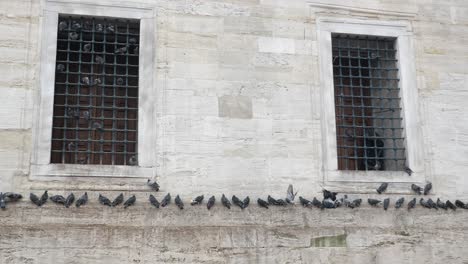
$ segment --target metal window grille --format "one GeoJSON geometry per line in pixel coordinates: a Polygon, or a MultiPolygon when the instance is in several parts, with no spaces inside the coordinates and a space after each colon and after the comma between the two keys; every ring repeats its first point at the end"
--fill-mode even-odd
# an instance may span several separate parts
{"type": "Polygon", "coordinates": [[[74,164],[123,165],[138,165],[137,155],[138,92],[139,38],[140,25],[139,20],[113,18],[76,16],[61,14],[59,17],[57,43],[55,85],[51,156],[51,163],[74,164]]]}
{"type": "Polygon", "coordinates": [[[338,170],[388,170],[395,171],[404,170],[406,160],[400,103],[398,71],[396,57],[395,38],[342,34],[332,34],[332,41],[336,126],[338,163],[338,170]]]}

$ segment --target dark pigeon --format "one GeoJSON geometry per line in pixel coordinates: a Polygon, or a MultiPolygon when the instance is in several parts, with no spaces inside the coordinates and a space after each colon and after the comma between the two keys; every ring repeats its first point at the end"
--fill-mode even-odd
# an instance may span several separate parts
{"type": "Polygon", "coordinates": [[[41,197],[40,200],[41,205],[45,204],[47,202],[48,198],[48,191],[46,190],[41,197]]]}
{"type": "Polygon", "coordinates": [[[79,207],[86,204],[88,201],[88,196],[86,191],[84,194],[84,195],[81,196],[76,202],[75,206],[78,207],[79,207]]]}
{"type": "Polygon", "coordinates": [[[312,205],[318,208],[322,208],[322,202],[321,202],[317,199],[314,197],[312,201],[312,205]]]}
{"type": "Polygon", "coordinates": [[[402,197],[398,199],[395,204],[395,208],[401,208],[401,207],[403,204],[405,200],[405,199],[406,198],[402,197]]]}
{"type": "Polygon", "coordinates": [[[222,194],[221,201],[224,206],[229,209],[231,208],[231,203],[226,197],[224,194],[222,194]]]}
{"type": "Polygon", "coordinates": [[[432,187],[432,183],[430,182],[426,184],[424,188],[424,193],[423,191],[424,195],[430,194],[428,193],[431,191],[432,187]]]}
{"type": "Polygon", "coordinates": [[[297,194],[297,192],[294,193],[293,186],[291,183],[288,187],[287,191],[287,195],[285,201],[290,204],[293,204],[294,202],[294,200],[297,194]]]}
{"type": "Polygon", "coordinates": [[[299,196],[299,200],[301,205],[304,207],[309,207],[312,203],[312,202],[306,199],[301,196],[299,196]]]}
{"type": "Polygon", "coordinates": [[[248,195],[247,197],[244,198],[243,203],[243,208],[241,209],[244,209],[248,207],[250,203],[250,199],[248,195]]]}
{"type": "Polygon", "coordinates": [[[138,164],[138,160],[136,156],[134,155],[130,156],[130,157],[127,163],[127,164],[131,166],[137,166],[138,164]]]}
{"type": "Polygon", "coordinates": [[[409,202],[408,203],[408,211],[414,208],[415,208],[416,202],[416,198],[414,198],[409,202]]]}
{"type": "Polygon", "coordinates": [[[456,206],[463,209],[467,209],[466,208],[465,202],[464,204],[462,201],[459,200],[456,200],[455,203],[456,206]]]}
{"type": "Polygon", "coordinates": [[[60,204],[65,204],[66,198],[61,195],[53,195],[55,196],[51,196],[50,199],[52,202],[60,204]]]}
{"type": "Polygon", "coordinates": [[[287,204],[287,202],[282,199],[277,199],[276,202],[277,204],[275,205],[282,206],[286,206],[287,204]]]}
{"type": "Polygon", "coordinates": [[[160,206],[160,204],[156,198],[151,194],[150,193],[149,200],[151,204],[152,205],[157,208],[161,207],[160,206]]]}
{"type": "Polygon", "coordinates": [[[456,207],[451,201],[447,200],[446,203],[447,208],[454,210],[456,210],[456,207]]]}
{"type": "Polygon", "coordinates": [[[390,200],[391,199],[388,198],[384,199],[383,206],[383,207],[385,211],[387,210],[389,206],[390,200]]]}
{"type": "Polygon", "coordinates": [[[100,194],[99,195],[98,200],[100,204],[105,205],[111,207],[109,206],[113,206],[112,205],[111,200],[106,197],[100,194]]]}
{"type": "Polygon", "coordinates": [[[376,199],[372,199],[370,198],[369,197],[368,202],[371,206],[376,206],[381,203],[381,201],[376,199]]]}
{"type": "Polygon", "coordinates": [[[381,194],[381,193],[385,192],[388,186],[388,183],[383,183],[376,189],[377,193],[381,194]]]}
{"type": "Polygon", "coordinates": [[[147,181],[147,185],[151,187],[151,189],[157,192],[158,190],[159,192],[160,187],[158,183],[155,181],[151,181],[149,178],[147,181]]]}
{"type": "Polygon", "coordinates": [[[176,195],[175,200],[174,199],[175,203],[180,210],[184,209],[184,204],[179,195],[176,195]]]}
{"type": "Polygon", "coordinates": [[[11,192],[7,192],[3,194],[6,199],[7,197],[8,202],[15,202],[23,198],[24,197],[20,194],[11,192]]]}
{"type": "Polygon", "coordinates": [[[266,201],[260,198],[257,199],[257,204],[261,207],[263,207],[267,209],[268,209],[269,203],[266,201]]]}
{"type": "Polygon", "coordinates": [[[325,189],[323,189],[323,198],[326,199],[332,199],[330,200],[335,201],[336,199],[336,195],[339,193],[335,192],[331,192],[325,189]]]}
{"type": "Polygon", "coordinates": [[[73,193],[70,193],[67,197],[64,205],[65,205],[66,208],[69,208],[70,205],[72,205],[75,199],[75,197],[73,193]]]}
{"type": "Polygon", "coordinates": [[[404,170],[410,177],[412,175],[413,171],[407,166],[405,166],[404,170]]]}
{"type": "Polygon", "coordinates": [[[69,35],[68,34],[70,40],[77,40],[79,38],[79,34],[75,32],[70,32],[69,35]]]}
{"type": "Polygon", "coordinates": [[[63,21],[60,21],[58,26],[59,30],[59,31],[63,31],[63,30],[67,29],[68,25],[67,26],[67,22],[63,21]]]}
{"type": "Polygon", "coordinates": [[[212,196],[208,199],[207,205],[207,209],[209,210],[214,206],[215,202],[216,199],[214,195],[212,196]]]}
{"type": "Polygon", "coordinates": [[[191,201],[190,205],[191,203],[192,207],[194,205],[201,204],[204,198],[204,195],[201,195],[196,197],[191,201]]]}
{"type": "Polygon", "coordinates": [[[353,208],[360,207],[361,203],[362,203],[362,199],[358,198],[358,199],[353,200],[351,204],[355,207],[353,208]]]}
{"type": "Polygon", "coordinates": [[[422,197],[420,200],[420,205],[422,205],[422,206],[430,209],[433,207],[426,202],[428,201],[425,201],[422,197]]]}
{"type": "Polygon", "coordinates": [[[267,200],[270,205],[278,205],[276,199],[273,198],[269,195],[268,194],[267,200]]]}
{"type": "Polygon", "coordinates": [[[124,209],[125,209],[130,206],[134,205],[136,201],[136,197],[137,196],[133,195],[131,197],[127,199],[124,203],[124,209]]]}
{"type": "Polygon", "coordinates": [[[112,201],[111,205],[114,207],[121,204],[124,200],[124,196],[123,193],[121,193],[112,201]]]}
{"type": "Polygon", "coordinates": [[[411,187],[411,189],[415,192],[420,195],[422,193],[422,189],[421,187],[414,184],[412,184],[411,187]]]}
{"type": "Polygon", "coordinates": [[[171,199],[171,196],[169,192],[167,195],[166,193],[166,195],[161,202],[161,207],[165,207],[166,206],[170,203],[171,199]]]}
{"type": "Polygon", "coordinates": [[[92,47],[90,43],[88,43],[83,46],[83,51],[87,52],[91,51],[91,47],[92,47]]]}
{"type": "Polygon", "coordinates": [[[239,206],[242,210],[244,206],[242,201],[237,197],[234,195],[233,194],[231,201],[232,199],[233,204],[237,205],[238,206],[239,206]]]}
{"type": "Polygon", "coordinates": [[[438,207],[442,209],[446,210],[448,209],[446,203],[442,202],[439,197],[436,202],[437,206],[438,207]]]}
{"type": "Polygon", "coordinates": [[[42,206],[42,202],[41,204],[39,197],[33,193],[30,193],[30,199],[34,204],[38,206],[42,206]]]}
{"type": "Polygon", "coordinates": [[[437,204],[430,198],[427,200],[427,203],[430,207],[435,209],[438,210],[437,204]]]}

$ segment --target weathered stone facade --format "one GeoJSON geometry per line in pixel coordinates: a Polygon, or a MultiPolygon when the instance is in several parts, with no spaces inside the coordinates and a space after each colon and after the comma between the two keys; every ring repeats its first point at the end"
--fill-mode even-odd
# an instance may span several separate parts
{"type": "Polygon", "coordinates": [[[1,0],[0,5],[0,121],[0,191],[15,191],[27,195],[30,191],[38,193],[48,188],[50,193],[90,192],[90,204],[82,208],[65,209],[49,203],[39,210],[26,199],[0,212],[0,263],[320,263],[468,263],[466,248],[468,241],[468,211],[446,212],[417,208],[413,211],[391,209],[387,212],[366,206],[358,210],[343,209],[319,211],[293,207],[260,210],[255,204],[243,211],[239,209],[226,210],[218,204],[209,212],[203,207],[153,209],[147,202],[148,189],[145,183],[149,175],[134,175],[130,177],[79,177],[58,175],[34,175],[31,171],[40,105],[41,77],[45,46],[40,42],[49,32],[44,24],[44,12],[51,3],[70,3],[79,5],[150,10],[154,24],[154,52],[152,76],[154,85],[143,88],[155,90],[153,131],[155,162],[153,172],[162,187],[158,199],[165,193],[179,194],[187,201],[197,194],[216,195],[218,203],[221,194],[257,197],[284,196],[287,185],[292,182],[304,197],[319,196],[323,187],[365,198],[375,195],[376,181],[390,181],[388,193],[393,202],[398,196],[412,197],[408,187],[412,179],[392,181],[392,173],[386,173],[374,181],[326,181],[324,169],[324,138],[321,95],[322,91],[317,30],[317,21],[322,17],[403,22],[409,24],[417,85],[417,127],[421,130],[423,165],[415,182],[433,181],[433,198],[468,200],[468,184],[465,173],[468,168],[468,107],[468,3],[464,0],[379,0],[326,1],[302,0],[104,0],[93,1],[1,0]],[[97,195],[101,192],[115,197],[120,192],[137,195],[137,205],[131,208],[103,208],[97,204],[97,195]]]}

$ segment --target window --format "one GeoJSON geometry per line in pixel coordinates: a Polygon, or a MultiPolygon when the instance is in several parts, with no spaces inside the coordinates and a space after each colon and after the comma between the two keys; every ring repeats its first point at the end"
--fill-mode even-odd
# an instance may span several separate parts
{"type": "Polygon", "coordinates": [[[352,182],[368,183],[384,181],[401,182],[416,182],[424,180],[423,170],[424,166],[422,135],[418,111],[418,96],[411,25],[404,21],[365,20],[345,18],[319,17],[317,21],[317,32],[320,78],[320,88],[322,139],[323,171],[325,182],[352,182]],[[415,172],[410,176],[404,172],[405,165],[415,172]]]}
{"type": "Polygon", "coordinates": [[[155,91],[152,74],[154,65],[154,11],[150,8],[138,8],[72,3],[56,3],[46,2],[42,27],[42,34],[40,74],[40,98],[36,106],[38,115],[34,127],[34,145],[31,169],[31,176],[102,176],[125,177],[150,177],[155,175],[155,130],[154,117],[155,91]]]}
{"type": "Polygon", "coordinates": [[[337,148],[338,170],[404,170],[405,164],[405,154],[404,139],[402,135],[402,122],[398,81],[398,71],[396,60],[395,38],[361,35],[339,34],[332,34],[332,51],[334,84],[337,148]]]}

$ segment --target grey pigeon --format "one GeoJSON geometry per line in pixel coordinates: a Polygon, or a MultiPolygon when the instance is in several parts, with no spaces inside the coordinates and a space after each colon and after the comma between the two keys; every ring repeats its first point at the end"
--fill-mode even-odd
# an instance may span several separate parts
{"type": "Polygon", "coordinates": [[[424,207],[431,209],[432,208],[431,205],[428,204],[427,201],[425,201],[422,197],[420,200],[420,205],[422,205],[424,207]]]}
{"type": "Polygon", "coordinates": [[[321,209],[332,209],[336,208],[336,206],[335,202],[330,199],[324,199],[321,203],[321,209]]]}
{"type": "Polygon", "coordinates": [[[7,192],[3,194],[5,198],[7,198],[6,200],[9,202],[14,202],[19,200],[23,198],[24,197],[20,194],[11,192],[7,192]]]}
{"type": "Polygon", "coordinates": [[[401,208],[401,207],[403,204],[405,200],[405,199],[406,198],[402,197],[398,199],[395,204],[395,208],[401,208]]]}
{"type": "Polygon", "coordinates": [[[411,187],[411,189],[415,192],[420,195],[422,193],[422,189],[421,187],[414,184],[412,184],[411,187]]]}
{"type": "Polygon", "coordinates": [[[339,193],[335,192],[331,192],[325,189],[323,189],[323,198],[326,199],[332,199],[330,200],[335,201],[336,199],[336,195],[339,193]]]}
{"type": "Polygon", "coordinates": [[[231,201],[232,199],[233,204],[237,205],[238,206],[239,206],[242,210],[244,206],[242,201],[237,197],[234,195],[233,194],[231,201]]]}
{"type": "Polygon", "coordinates": [[[377,206],[380,202],[381,204],[381,201],[376,199],[372,199],[370,198],[369,197],[368,202],[371,206],[377,206]]]}
{"type": "Polygon", "coordinates": [[[33,193],[30,193],[30,199],[34,204],[38,206],[42,206],[42,202],[41,204],[39,197],[33,193]]]}
{"type": "Polygon", "coordinates": [[[387,210],[389,206],[390,200],[391,199],[388,198],[384,199],[383,206],[383,207],[385,211],[387,210]]]}
{"type": "Polygon", "coordinates": [[[269,195],[268,194],[267,200],[270,205],[278,205],[276,199],[275,199],[269,195]]]}
{"type": "Polygon", "coordinates": [[[383,183],[376,189],[377,193],[381,194],[381,193],[385,192],[388,186],[388,183],[383,183]]]}
{"type": "Polygon", "coordinates": [[[164,207],[168,205],[169,203],[170,205],[171,197],[170,193],[167,193],[166,195],[161,202],[161,207],[164,207]]]}
{"type": "Polygon", "coordinates": [[[287,195],[285,201],[290,204],[293,204],[294,202],[294,200],[297,194],[297,190],[294,194],[293,186],[291,183],[288,187],[287,191],[287,195]]]}
{"type": "Polygon", "coordinates": [[[193,206],[194,205],[201,204],[204,198],[204,195],[202,195],[195,197],[193,200],[192,199],[190,204],[193,206]]]}
{"type": "Polygon", "coordinates": [[[442,209],[446,210],[448,209],[446,203],[442,202],[439,197],[436,202],[437,206],[438,207],[442,209]]]}
{"type": "Polygon", "coordinates": [[[75,32],[70,32],[68,35],[69,39],[72,40],[77,40],[79,38],[79,34],[75,32]]]}
{"type": "Polygon", "coordinates": [[[121,193],[112,201],[111,205],[114,207],[121,204],[124,200],[124,196],[123,193],[121,193]]]}
{"type": "Polygon", "coordinates": [[[83,195],[78,199],[77,200],[75,206],[78,207],[79,207],[86,204],[88,201],[88,196],[86,191],[84,194],[85,195],[83,195]]]}
{"type": "Polygon", "coordinates": [[[95,29],[96,32],[103,32],[104,28],[102,24],[96,24],[95,29]]]}
{"type": "Polygon", "coordinates": [[[277,199],[276,201],[276,205],[281,206],[286,206],[287,204],[287,202],[282,199],[277,199]]]}
{"type": "Polygon", "coordinates": [[[65,204],[66,198],[61,195],[53,195],[55,196],[51,196],[50,199],[52,202],[60,204],[65,204]]]}
{"type": "Polygon", "coordinates": [[[0,207],[1,209],[5,209],[6,207],[5,195],[4,194],[0,192],[0,207]]]}
{"type": "Polygon", "coordinates": [[[424,195],[430,194],[428,193],[431,191],[432,187],[432,183],[430,182],[426,184],[424,188],[424,193],[423,191],[424,195]]]}
{"type": "Polygon", "coordinates": [[[299,200],[301,205],[304,207],[309,207],[312,203],[312,202],[306,199],[301,196],[299,196],[299,200]]]}
{"type": "Polygon", "coordinates": [[[115,29],[113,25],[108,25],[106,29],[107,32],[110,33],[114,33],[115,31],[115,29]]]}
{"type": "Polygon", "coordinates": [[[40,200],[41,205],[45,204],[47,202],[48,198],[48,191],[46,190],[41,197],[40,200]]]}
{"type": "Polygon", "coordinates": [[[63,21],[60,21],[58,27],[59,31],[63,31],[63,30],[67,29],[68,25],[67,26],[67,22],[63,21]]]}
{"type": "Polygon", "coordinates": [[[454,210],[456,210],[456,207],[451,201],[447,200],[446,203],[447,208],[454,210]]]}
{"type": "Polygon", "coordinates": [[[119,48],[115,50],[115,54],[119,54],[119,55],[127,53],[128,49],[125,45],[124,47],[119,48]]]}
{"type": "Polygon", "coordinates": [[[123,85],[124,84],[124,80],[123,79],[119,77],[118,79],[117,77],[116,84],[119,85],[123,85]]]}
{"type": "Polygon", "coordinates": [[[70,205],[73,204],[73,203],[75,199],[75,197],[73,193],[70,193],[67,197],[64,205],[65,205],[66,208],[69,208],[70,205]]]}
{"type": "Polygon", "coordinates": [[[362,203],[362,199],[360,198],[353,200],[351,204],[355,207],[353,208],[360,207],[361,203],[362,203]]]}
{"type": "Polygon", "coordinates": [[[410,177],[412,175],[413,171],[407,166],[405,166],[404,170],[410,177]]]}
{"type": "Polygon", "coordinates": [[[154,180],[155,181],[151,181],[150,179],[147,180],[147,184],[150,188],[151,186],[151,189],[157,192],[158,190],[159,192],[160,187],[158,183],[154,180]]]}
{"type": "Polygon", "coordinates": [[[101,123],[97,121],[95,121],[94,123],[93,121],[92,128],[95,129],[96,131],[103,132],[104,130],[104,129],[101,123]]]}
{"type": "Polygon", "coordinates": [[[269,203],[266,201],[260,198],[257,199],[257,204],[261,207],[263,207],[267,209],[268,209],[269,203]]]}
{"type": "Polygon", "coordinates": [[[125,209],[130,206],[134,205],[136,201],[136,197],[137,196],[133,195],[131,197],[127,199],[124,203],[124,209],[125,209]]]}
{"type": "Polygon", "coordinates": [[[66,69],[64,65],[63,64],[59,64],[56,66],[56,70],[61,73],[63,73],[65,70],[66,69]]]}
{"type": "Polygon", "coordinates": [[[134,38],[130,38],[129,41],[130,44],[136,44],[137,42],[138,41],[134,38]]]}
{"type": "Polygon", "coordinates": [[[137,166],[138,164],[138,160],[136,156],[134,155],[130,156],[130,157],[127,163],[127,164],[131,166],[137,166]]]}
{"type": "Polygon", "coordinates": [[[354,206],[349,200],[347,195],[344,195],[344,197],[340,199],[341,202],[345,207],[354,208],[354,206]]]}
{"type": "Polygon", "coordinates": [[[151,204],[152,205],[157,208],[161,207],[160,206],[160,204],[156,198],[151,194],[150,193],[149,200],[151,204]]]}
{"type": "Polygon", "coordinates": [[[230,201],[226,198],[224,194],[222,194],[222,196],[221,201],[224,206],[229,209],[230,209],[231,205],[230,201]]]}
{"type": "Polygon", "coordinates": [[[184,204],[179,195],[176,195],[176,197],[174,201],[175,201],[175,203],[179,209],[182,209],[180,210],[184,209],[184,204]]]}
{"type": "Polygon", "coordinates": [[[98,64],[104,64],[105,61],[103,57],[99,56],[96,56],[95,58],[95,62],[98,64]]]}
{"type": "Polygon", "coordinates": [[[463,201],[457,200],[456,199],[455,204],[456,206],[460,208],[466,209],[466,207],[465,203],[461,202],[463,201]]]}
{"type": "Polygon", "coordinates": [[[210,197],[207,202],[207,209],[209,210],[214,206],[215,202],[216,199],[214,195],[210,197]]]}
{"type": "Polygon", "coordinates": [[[106,205],[110,207],[112,204],[110,200],[106,197],[100,194],[99,195],[98,200],[102,205],[106,205]]]}
{"type": "Polygon", "coordinates": [[[72,30],[74,30],[78,32],[80,32],[82,28],[81,24],[75,21],[73,21],[71,25],[72,30]]]}
{"type": "Polygon", "coordinates": [[[250,202],[250,199],[248,195],[247,197],[245,197],[243,201],[243,205],[242,209],[244,209],[248,207],[250,202]]]}
{"type": "Polygon", "coordinates": [[[416,204],[416,198],[414,198],[409,202],[408,203],[407,208],[408,206],[408,211],[414,208],[416,204]]]}
{"type": "Polygon", "coordinates": [[[314,197],[312,201],[312,205],[313,205],[318,208],[322,208],[322,202],[321,202],[317,199],[314,197]]]}
{"type": "Polygon", "coordinates": [[[92,47],[90,43],[88,43],[83,46],[83,51],[87,52],[91,51],[91,47],[92,47]]]}
{"type": "Polygon", "coordinates": [[[437,204],[430,198],[427,200],[427,203],[430,207],[435,209],[438,210],[437,204]]]}

